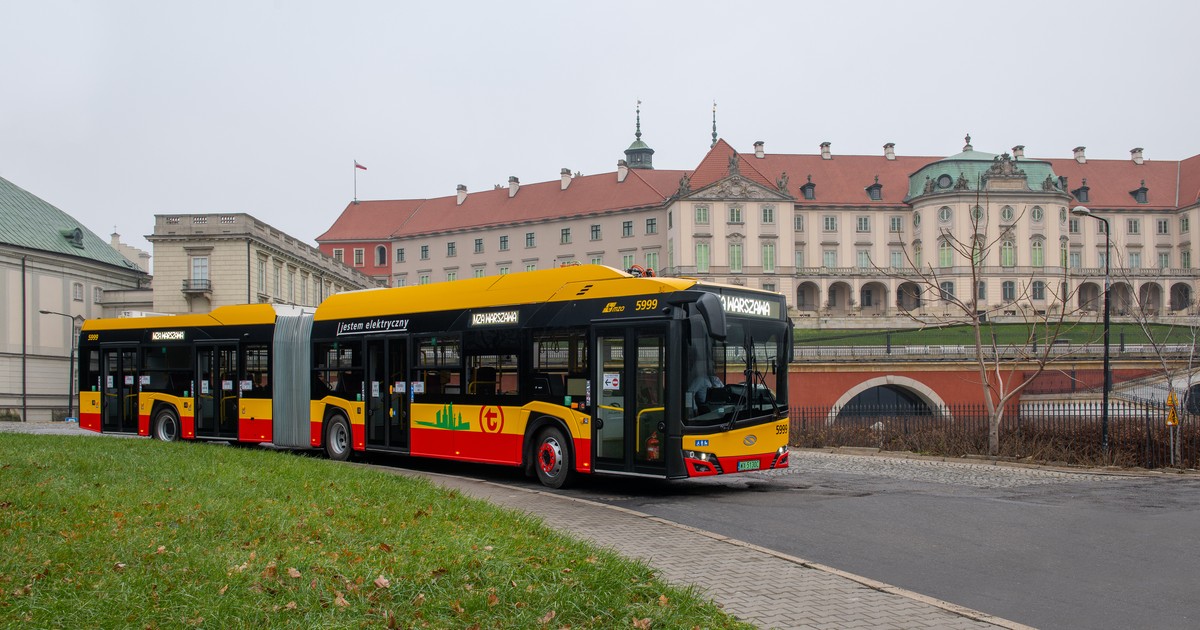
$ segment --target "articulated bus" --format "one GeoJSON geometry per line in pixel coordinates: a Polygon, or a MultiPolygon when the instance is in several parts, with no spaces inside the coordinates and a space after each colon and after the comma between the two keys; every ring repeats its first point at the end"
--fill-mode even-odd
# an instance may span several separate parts
{"type": "Polygon", "coordinates": [[[331,459],[344,460],[359,452],[380,452],[521,467],[555,489],[578,474],[602,473],[675,479],[787,467],[788,425],[787,371],[792,345],[791,325],[782,295],[684,278],[644,277],[597,265],[576,266],[408,287],[354,291],[331,296],[314,309],[264,304],[219,307],[208,314],[89,320],[83,326],[79,345],[80,426],[93,431],[152,436],[161,440],[216,440],[324,450],[331,459]]]}

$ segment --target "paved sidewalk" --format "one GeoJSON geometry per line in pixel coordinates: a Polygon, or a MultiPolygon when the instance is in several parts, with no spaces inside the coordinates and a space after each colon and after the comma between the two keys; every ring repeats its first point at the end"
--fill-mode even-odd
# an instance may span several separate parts
{"type": "MultiPolygon", "coordinates": [[[[764,548],[627,509],[543,491],[454,476],[392,468],[376,468],[394,474],[424,477],[470,496],[541,517],[547,525],[625,555],[644,560],[674,585],[693,585],[730,614],[763,628],[843,629],[848,628],[906,629],[911,628],[1026,628],[1023,625],[764,548]]],[[[67,435],[96,435],[70,423],[0,423],[0,433],[15,432],[67,435]]]]}
{"type": "Polygon", "coordinates": [[[534,514],[553,527],[630,557],[640,558],[659,571],[664,579],[676,585],[694,585],[731,615],[764,628],[1005,628],[1021,628],[1025,626],[791,556],[631,510],[549,492],[445,475],[392,469],[396,474],[419,476],[501,506],[534,514]]]}

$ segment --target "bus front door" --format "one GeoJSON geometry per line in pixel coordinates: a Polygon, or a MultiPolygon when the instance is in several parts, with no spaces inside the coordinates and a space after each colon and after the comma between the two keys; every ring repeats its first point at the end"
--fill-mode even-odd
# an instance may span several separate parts
{"type": "Polygon", "coordinates": [[[366,394],[368,398],[366,423],[367,443],[369,447],[404,450],[408,449],[408,404],[407,339],[400,337],[372,338],[367,341],[366,362],[366,394]]]}
{"type": "Polygon", "coordinates": [[[640,325],[636,327],[598,328],[593,353],[595,358],[592,391],[597,394],[594,401],[593,452],[594,470],[605,471],[665,475],[667,454],[666,391],[666,368],[667,362],[666,327],[654,325],[640,325]]]}
{"type": "Polygon", "coordinates": [[[137,370],[137,352],[135,348],[102,348],[104,372],[101,383],[102,395],[102,432],[125,433],[136,433],[138,426],[138,398],[139,386],[137,370]]]}
{"type": "Polygon", "coordinates": [[[239,414],[239,377],[237,343],[201,344],[196,349],[196,360],[194,401],[196,437],[234,439],[238,438],[239,414]]]}

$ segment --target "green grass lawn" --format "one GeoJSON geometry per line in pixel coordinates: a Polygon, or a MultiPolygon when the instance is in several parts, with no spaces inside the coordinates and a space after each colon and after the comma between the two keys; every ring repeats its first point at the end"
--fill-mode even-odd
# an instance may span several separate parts
{"type": "MultiPolygon", "coordinates": [[[[796,327],[795,340],[798,345],[865,346],[886,345],[888,331],[853,329],[817,329],[796,327]]],[[[891,330],[892,345],[973,345],[974,334],[969,324],[921,329],[891,330]]],[[[1101,343],[1103,330],[1102,325],[1092,322],[1064,323],[1057,338],[1067,340],[1074,344],[1101,343]]],[[[1029,340],[1029,328],[1023,324],[985,324],[983,331],[987,342],[991,331],[995,332],[997,342],[1002,345],[1023,344],[1029,340]]],[[[1185,326],[1152,325],[1150,329],[1155,341],[1161,343],[1189,343],[1193,341],[1193,330],[1185,326]]],[[[1110,330],[1111,342],[1114,346],[1120,342],[1123,334],[1125,344],[1143,344],[1149,341],[1142,328],[1135,324],[1112,324],[1110,330]]],[[[1045,327],[1038,326],[1035,333],[1040,341],[1046,339],[1045,327]]]]}
{"type": "Polygon", "coordinates": [[[192,443],[160,443],[147,440],[0,434],[0,626],[55,627],[385,627],[480,628],[743,627],[693,591],[667,587],[647,566],[556,533],[529,516],[507,511],[418,479],[281,452],[192,443]]]}

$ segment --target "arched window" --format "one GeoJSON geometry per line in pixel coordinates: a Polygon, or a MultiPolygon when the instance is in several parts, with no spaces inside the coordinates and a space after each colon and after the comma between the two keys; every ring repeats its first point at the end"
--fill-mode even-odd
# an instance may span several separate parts
{"type": "Polygon", "coordinates": [[[1031,244],[1031,265],[1034,267],[1044,267],[1044,245],[1042,240],[1033,240],[1031,244]]]}
{"type": "Polygon", "coordinates": [[[945,302],[951,301],[954,297],[954,283],[950,281],[940,282],[939,288],[941,300],[945,302]]]}
{"type": "Polygon", "coordinates": [[[1000,263],[1002,267],[1011,267],[1015,266],[1015,243],[1010,240],[1006,240],[1001,243],[1000,258],[1000,263]]]}
{"type": "Polygon", "coordinates": [[[919,269],[923,266],[922,257],[922,247],[920,243],[918,243],[913,245],[913,262],[914,268],[919,269]]]}
{"type": "Polygon", "coordinates": [[[388,264],[388,256],[386,247],[382,245],[377,245],[375,252],[375,266],[384,266],[388,264]]]}
{"type": "Polygon", "coordinates": [[[946,268],[953,266],[953,251],[948,240],[944,239],[940,239],[938,246],[938,255],[939,267],[946,268]]]}

